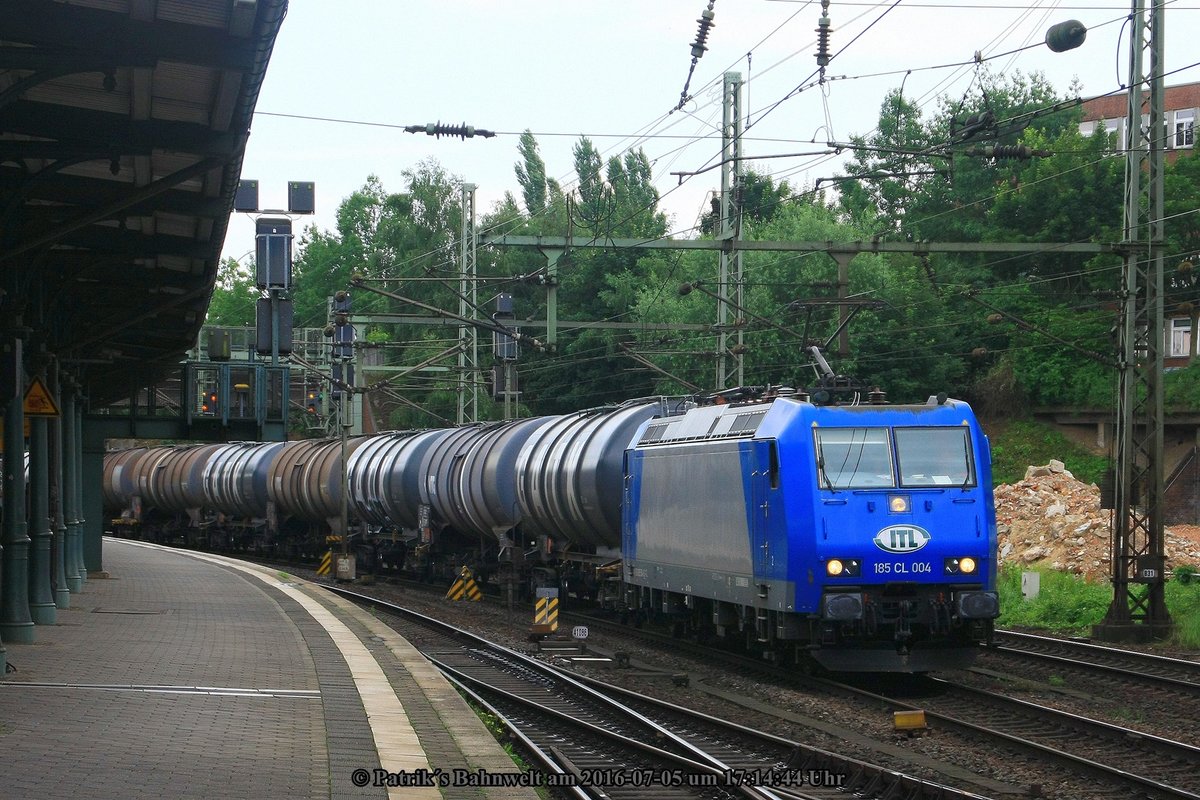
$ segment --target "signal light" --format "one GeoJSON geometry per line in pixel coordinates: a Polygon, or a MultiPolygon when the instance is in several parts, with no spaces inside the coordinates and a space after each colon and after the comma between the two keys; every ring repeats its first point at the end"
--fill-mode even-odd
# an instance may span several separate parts
{"type": "Polygon", "coordinates": [[[218,402],[219,396],[215,387],[210,387],[202,396],[200,409],[202,413],[209,414],[217,414],[219,406],[218,402]]]}

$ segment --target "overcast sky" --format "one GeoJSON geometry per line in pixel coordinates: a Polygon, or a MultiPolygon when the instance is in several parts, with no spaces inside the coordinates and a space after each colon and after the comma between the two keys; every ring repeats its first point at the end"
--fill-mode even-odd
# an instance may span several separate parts
{"type": "MultiPolygon", "coordinates": [[[[694,99],[674,114],[691,62],[690,50],[706,0],[296,0],[282,26],[258,102],[242,176],[260,180],[260,206],[283,208],[289,179],[316,182],[317,214],[295,220],[296,233],[309,224],[332,230],[338,204],[375,173],[389,192],[404,188],[403,171],[430,157],[464,181],[478,184],[477,209],[486,211],[508,191],[521,198],[513,170],[520,131],[536,133],[549,175],[568,183],[573,177],[571,149],[581,134],[589,135],[606,158],[633,144],[645,148],[674,230],[688,236],[710,192],[720,186],[718,169],[690,178],[680,188],[673,172],[700,170],[714,163],[719,152],[720,89],[723,72],[739,71],[747,83],[742,105],[750,122],[743,153],[759,169],[800,187],[837,173],[838,162],[818,155],[765,159],[772,154],[821,152],[828,140],[843,141],[873,129],[884,94],[903,85],[904,96],[934,113],[938,95],[979,97],[973,58],[977,50],[993,72],[1040,71],[1063,93],[1077,78],[1086,97],[1113,91],[1127,81],[1129,3],[1116,0],[949,2],[830,2],[832,54],[825,85],[794,92],[813,83],[820,2],[776,0],[714,0],[715,24],[689,86],[694,99]],[[1010,55],[1001,54],[1043,41],[1047,27],[1069,19],[1079,19],[1090,29],[1083,47],[1056,55],[1042,45],[1010,55]],[[439,121],[497,130],[496,138],[462,140],[406,133],[402,126],[439,121]],[[290,118],[280,114],[353,121],[361,124],[290,118]]],[[[1167,85],[1200,80],[1200,0],[1165,3],[1167,85]]],[[[225,241],[224,255],[239,258],[253,250],[253,217],[235,213],[225,241]]]]}

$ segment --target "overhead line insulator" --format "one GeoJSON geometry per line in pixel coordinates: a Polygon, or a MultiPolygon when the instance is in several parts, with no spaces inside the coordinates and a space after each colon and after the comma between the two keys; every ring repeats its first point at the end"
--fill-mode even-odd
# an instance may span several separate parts
{"type": "Polygon", "coordinates": [[[829,48],[830,36],[833,30],[831,26],[831,20],[828,14],[829,0],[822,0],[822,15],[818,22],[818,28],[816,28],[818,49],[815,55],[821,74],[821,79],[824,79],[825,68],[831,60],[831,56],[829,48]]]}
{"type": "Polygon", "coordinates": [[[439,122],[422,125],[411,125],[404,128],[407,133],[423,133],[440,138],[442,136],[456,136],[461,139],[477,137],[490,138],[496,135],[494,131],[477,128],[464,123],[457,125],[443,124],[439,122]]]}
{"type": "Polygon", "coordinates": [[[1051,151],[1031,148],[1023,144],[1013,145],[992,145],[969,148],[963,152],[968,156],[976,156],[998,160],[1028,160],[1034,157],[1046,157],[1053,155],[1051,151]]]}
{"type": "Polygon", "coordinates": [[[691,55],[695,58],[699,58],[707,51],[706,42],[711,29],[715,25],[714,21],[715,15],[713,9],[714,2],[710,2],[708,7],[701,12],[701,16],[697,21],[699,26],[696,39],[691,46],[691,55]]]}

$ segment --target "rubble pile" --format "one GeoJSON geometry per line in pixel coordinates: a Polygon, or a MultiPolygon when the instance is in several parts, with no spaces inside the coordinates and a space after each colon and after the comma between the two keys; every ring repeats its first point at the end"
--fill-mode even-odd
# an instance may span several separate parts
{"type": "MultiPolygon", "coordinates": [[[[1110,511],[1100,508],[1099,488],[1076,480],[1060,461],[1052,460],[1047,466],[1030,466],[1023,480],[1014,484],[998,486],[995,490],[1000,564],[1014,563],[1022,567],[1036,565],[1073,573],[1090,580],[1105,580],[1110,574],[1110,511]]],[[[1164,532],[1168,570],[1183,564],[1200,565],[1200,530],[1193,525],[1164,532]]]]}

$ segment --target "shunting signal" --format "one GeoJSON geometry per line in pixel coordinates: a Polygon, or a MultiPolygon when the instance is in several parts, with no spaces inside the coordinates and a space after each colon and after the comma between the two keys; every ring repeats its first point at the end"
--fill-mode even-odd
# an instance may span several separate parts
{"type": "Polygon", "coordinates": [[[331,572],[332,566],[332,551],[327,551],[324,555],[316,571],[317,574],[323,576],[327,575],[331,572]]]}
{"type": "Polygon", "coordinates": [[[474,580],[471,570],[464,566],[459,575],[446,594],[446,598],[455,601],[461,600],[478,601],[482,599],[482,593],[474,580]]]}
{"type": "Polygon", "coordinates": [[[558,627],[558,607],[559,601],[557,588],[538,588],[536,597],[534,622],[530,633],[536,636],[543,636],[555,633],[558,627]]]}

